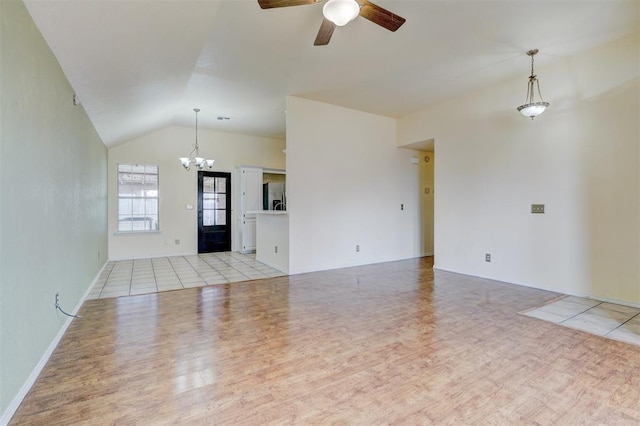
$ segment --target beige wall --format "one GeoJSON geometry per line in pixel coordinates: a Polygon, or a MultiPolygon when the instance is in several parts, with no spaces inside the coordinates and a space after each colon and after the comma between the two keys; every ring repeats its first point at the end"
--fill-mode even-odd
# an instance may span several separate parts
{"type": "MultiPolygon", "coordinates": [[[[197,171],[193,169],[187,172],[180,164],[178,158],[189,154],[195,141],[194,128],[172,126],[144,136],[110,149],[108,156],[108,183],[109,205],[108,215],[109,231],[109,258],[113,260],[191,254],[197,253],[197,171]],[[117,234],[116,208],[117,204],[116,169],[118,163],[150,164],[159,165],[160,195],[160,232],[149,234],[117,234]],[[194,210],[184,209],[186,204],[194,205],[194,210]],[[180,239],[180,244],[175,244],[176,239],[180,239]]],[[[238,181],[235,174],[238,166],[246,165],[277,169],[285,169],[284,141],[280,140],[219,132],[198,128],[198,139],[201,151],[204,155],[216,160],[214,171],[232,172],[232,208],[235,213],[238,181]]],[[[232,214],[232,241],[235,248],[237,226],[235,215],[232,214]]]]}
{"type": "Polygon", "coordinates": [[[420,225],[421,229],[422,241],[421,245],[422,249],[421,254],[425,256],[432,256],[434,253],[434,178],[435,152],[421,151],[418,156],[420,176],[420,186],[418,191],[418,195],[420,202],[421,220],[420,225]]]}
{"type": "Polygon", "coordinates": [[[418,165],[412,163],[411,158],[417,155],[416,151],[396,148],[396,123],[394,119],[290,96],[287,108],[287,187],[289,219],[290,256],[289,269],[293,273],[327,269],[414,257],[420,254],[419,215],[419,203],[417,195],[419,184],[418,165]],[[355,246],[360,244],[360,252],[356,252],[355,246]]]}
{"type": "Polygon", "coordinates": [[[106,171],[107,152],[82,107],[72,105],[73,91],[53,55],[38,31],[21,1],[3,0],[0,4],[0,121],[0,424],[6,423],[33,381],[67,324],[69,319],[55,310],[55,293],[59,293],[62,308],[72,313],[82,300],[106,259],[107,250],[106,227],[106,171]]]}
{"type": "Polygon", "coordinates": [[[400,146],[435,137],[437,148],[435,179],[435,261],[438,268],[573,294],[640,304],[640,260],[639,98],[639,45],[637,35],[560,61],[556,66],[536,69],[544,97],[552,104],[546,113],[532,121],[522,117],[515,111],[526,83],[526,76],[442,103],[399,120],[400,146]],[[546,215],[531,215],[531,203],[546,203],[546,215]],[[484,253],[492,253],[492,263],[485,263],[484,253]]]}

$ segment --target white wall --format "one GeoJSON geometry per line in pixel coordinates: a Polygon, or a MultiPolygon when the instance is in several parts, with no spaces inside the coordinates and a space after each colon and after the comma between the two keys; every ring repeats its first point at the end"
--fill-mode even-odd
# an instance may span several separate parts
{"type": "MultiPolygon", "coordinates": [[[[109,234],[109,256],[110,260],[192,254],[197,253],[197,171],[193,169],[187,173],[180,164],[178,158],[189,154],[195,141],[194,128],[174,126],[160,130],[109,149],[108,180],[109,208],[108,212],[109,234]],[[116,234],[117,226],[117,199],[116,166],[123,163],[159,165],[160,195],[160,232],[149,234],[116,234]],[[185,204],[193,204],[194,210],[185,210],[185,204]],[[175,244],[176,239],[180,239],[180,245],[175,244]]],[[[198,139],[201,151],[204,155],[216,160],[214,171],[232,172],[232,243],[235,248],[236,238],[236,228],[235,211],[237,192],[236,166],[249,165],[277,169],[285,169],[284,140],[271,139],[213,131],[198,128],[198,139]]]]}
{"type": "Polygon", "coordinates": [[[68,318],[55,310],[55,294],[59,293],[61,306],[68,312],[74,312],[107,258],[106,213],[107,209],[106,180],[107,151],[81,106],[72,105],[73,91],[54,56],[43,39],[21,1],[2,0],[0,4],[0,38],[2,42],[0,63],[0,294],[0,424],[6,423],[33,381],[67,324],[68,318]]]}
{"type": "Polygon", "coordinates": [[[418,256],[420,249],[418,185],[418,166],[411,163],[411,157],[416,156],[416,151],[396,148],[396,123],[393,119],[290,96],[287,108],[287,186],[290,235],[290,272],[295,273],[401,259],[418,256]],[[355,245],[360,245],[360,252],[356,254],[355,245]]]}
{"type": "Polygon", "coordinates": [[[256,260],[281,271],[287,273],[289,272],[289,222],[287,214],[256,214],[256,260]]]}
{"type": "Polygon", "coordinates": [[[573,294],[640,303],[640,260],[639,98],[639,37],[633,36],[564,60],[553,66],[536,69],[544,98],[552,104],[546,113],[532,121],[522,117],[515,111],[526,85],[526,76],[442,103],[399,120],[400,145],[435,137],[437,148],[435,171],[435,261],[438,268],[573,294]],[[531,203],[546,203],[546,215],[531,215],[531,203]],[[484,253],[492,253],[492,263],[485,263],[484,253]]]}

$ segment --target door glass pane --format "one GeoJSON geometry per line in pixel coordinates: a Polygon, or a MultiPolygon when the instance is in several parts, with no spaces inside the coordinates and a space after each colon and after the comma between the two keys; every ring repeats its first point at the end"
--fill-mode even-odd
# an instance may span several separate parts
{"type": "Polygon", "coordinates": [[[212,194],[203,194],[203,208],[206,209],[215,209],[216,207],[216,195],[212,194]]]}
{"type": "Polygon", "coordinates": [[[216,192],[219,193],[226,193],[226,178],[222,177],[217,177],[216,179],[215,177],[216,183],[216,192]]]}
{"type": "Polygon", "coordinates": [[[215,192],[215,188],[214,186],[215,182],[215,178],[211,177],[204,176],[203,179],[203,192],[206,193],[213,193],[215,192]]]}
{"type": "Polygon", "coordinates": [[[222,195],[217,195],[217,204],[216,208],[219,209],[226,209],[226,195],[224,194],[220,194],[222,195]]]}
{"type": "Polygon", "coordinates": [[[215,210],[203,210],[203,226],[214,226],[215,222],[214,221],[214,216],[215,210]]]}
{"type": "Polygon", "coordinates": [[[224,210],[215,210],[216,218],[216,225],[226,225],[226,211],[224,210]]]}

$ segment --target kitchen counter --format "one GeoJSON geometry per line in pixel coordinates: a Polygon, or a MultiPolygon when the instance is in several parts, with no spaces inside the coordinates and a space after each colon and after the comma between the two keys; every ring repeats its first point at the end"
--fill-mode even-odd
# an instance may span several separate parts
{"type": "Polygon", "coordinates": [[[288,212],[285,210],[260,210],[256,211],[250,211],[246,212],[249,214],[264,215],[286,215],[288,212]]]}
{"type": "Polygon", "coordinates": [[[273,210],[251,211],[256,217],[256,260],[285,273],[289,272],[289,223],[287,211],[273,210]]]}

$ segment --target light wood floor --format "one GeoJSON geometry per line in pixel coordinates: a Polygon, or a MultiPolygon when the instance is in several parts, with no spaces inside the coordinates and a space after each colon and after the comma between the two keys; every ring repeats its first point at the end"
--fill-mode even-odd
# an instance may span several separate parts
{"type": "Polygon", "coordinates": [[[640,348],[516,314],[558,296],[553,293],[432,270],[429,257],[340,270],[144,295],[87,301],[79,313],[85,317],[73,322],[41,375],[12,420],[12,424],[282,424],[562,424],[638,424],[640,420],[640,348]]]}

